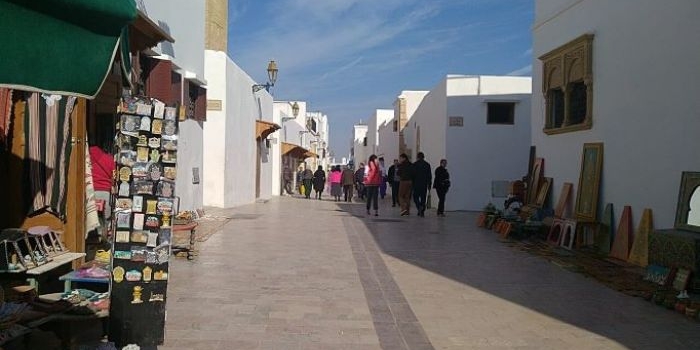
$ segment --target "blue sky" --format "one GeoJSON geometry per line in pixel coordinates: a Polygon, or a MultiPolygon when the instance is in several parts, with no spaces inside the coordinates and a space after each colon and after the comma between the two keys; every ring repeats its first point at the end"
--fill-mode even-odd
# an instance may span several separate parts
{"type": "Polygon", "coordinates": [[[352,125],[361,120],[367,120],[376,108],[390,108],[401,90],[430,90],[448,74],[531,75],[531,27],[534,14],[534,1],[528,0],[229,0],[229,55],[249,74],[260,83],[266,81],[266,64],[271,59],[276,60],[280,71],[278,81],[272,92],[277,100],[301,100],[309,102],[309,109],[323,111],[330,117],[331,148],[337,157],[349,153],[352,125]]]}

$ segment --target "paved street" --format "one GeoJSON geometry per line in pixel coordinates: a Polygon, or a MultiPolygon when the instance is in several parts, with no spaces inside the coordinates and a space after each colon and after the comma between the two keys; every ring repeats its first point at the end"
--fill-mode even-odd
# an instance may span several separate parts
{"type": "Polygon", "coordinates": [[[429,211],[425,220],[417,217],[400,218],[397,211],[385,206],[378,217],[364,217],[364,206],[286,197],[232,210],[233,219],[199,247],[200,255],[193,261],[178,260],[172,263],[168,302],[165,350],[194,349],[450,349],[700,349],[700,325],[638,298],[623,295],[581,275],[564,270],[538,257],[506,247],[491,232],[476,228],[474,213],[448,213],[448,218],[437,218],[429,211]]]}

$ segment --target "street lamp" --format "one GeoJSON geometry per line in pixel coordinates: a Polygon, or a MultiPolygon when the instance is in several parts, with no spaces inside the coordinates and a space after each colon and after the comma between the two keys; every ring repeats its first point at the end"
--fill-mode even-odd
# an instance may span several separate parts
{"type": "Polygon", "coordinates": [[[277,63],[273,60],[271,60],[268,65],[267,71],[268,75],[268,83],[264,84],[256,84],[252,86],[253,94],[263,89],[269,92],[269,89],[274,86],[277,79],[278,71],[277,63]]]}
{"type": "Polygon", "coordinates": [[[289,120],[293,120],[297,118],[299,114],[300,108],[298,103],[296,102],[293,103],[293,104],[290,102],[287,103],[290,104],[292,109],[292,113],[293,117],[282,117],[281,119],[282,123],[283,123],[289,120]]]}

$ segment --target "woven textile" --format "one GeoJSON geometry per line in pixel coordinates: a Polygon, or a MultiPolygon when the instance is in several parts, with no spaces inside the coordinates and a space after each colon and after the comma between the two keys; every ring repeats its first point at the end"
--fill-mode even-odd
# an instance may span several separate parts
{"type": "Polygon", "coordinates": [[[30,198],[29,215],[37,214],[42,211],[48,211],[65,221],[65,216],[68,176],[68,167],[72,148],[71,141],[71,124],[70,115],[75,105],[76,97],[64,97],[34,93],[29,99],[25,115],[25,135],[26,145],[25,164],[26,178],[30,182],[26,187],[30,192],[27,197],[30,198]]]}

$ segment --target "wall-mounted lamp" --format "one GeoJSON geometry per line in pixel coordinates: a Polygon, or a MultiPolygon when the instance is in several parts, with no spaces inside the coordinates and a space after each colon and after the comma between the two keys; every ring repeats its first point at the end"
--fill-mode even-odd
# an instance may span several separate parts
{"type": "Polygon", "coordinates": [[[273,60],[269,62],[267,70],[268,76],[268,83],[264,84],[256,84],[252,86],[253,94],[263,89],[269,92],[269,89],[274,86],[277,79],[278,71],[277,63],[273,60]]]}
{"type": "Polygon", "coordinates": [[[292,104],[291,102],[287,102],[291,105],[292,111],[292,113],[293,117],[282,117],[281,119],[282,123],[286,122],[287,121],[296,119],[298,116],[300,108],[297,102],[295,102],[292,104]]]}

